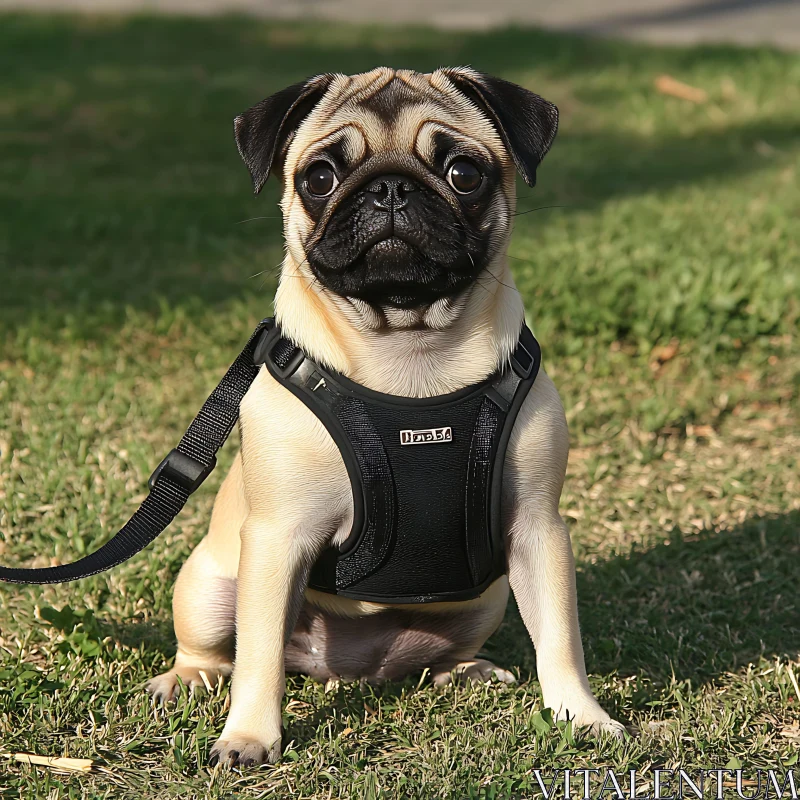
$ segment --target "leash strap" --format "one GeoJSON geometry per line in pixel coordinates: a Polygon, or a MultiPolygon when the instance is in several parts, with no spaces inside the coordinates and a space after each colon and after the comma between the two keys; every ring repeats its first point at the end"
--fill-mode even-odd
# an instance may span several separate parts
{"type": "Polygon", "coordinates": [[[0,580],[13,583],[43,584],[69,582],[105,571],[129,559],[158,537],[181,511],[190,496],[202,483],[216,465],[216,455],[229,436],[238,418],[241,401],[258,374],[260,366],[255,363],[254,353],[262,332],[273,326],[274,320],[270,317],[259,324],[246,345],[206,401],[178,444],[158,466],[148,481],[150,492],[132,517],[114,537],[96,551],[72,563],[47,568],[31,569],[0,567],[0,580]]]}

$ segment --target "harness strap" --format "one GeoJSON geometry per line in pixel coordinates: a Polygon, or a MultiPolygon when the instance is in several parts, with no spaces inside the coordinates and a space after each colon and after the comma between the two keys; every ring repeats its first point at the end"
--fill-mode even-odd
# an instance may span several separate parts
{"type": "Polygon", "coordinates": [[[206,401],[178,444],[157,467],[148,482],[150,492],[128,522],[105,544],[96,551],[74,562],[52,567],[33,569],[0,567],[0,580],[15,583],[43,584],[68,582],[99,573],[122,563],[140,551],[160,535],[184,507],[189,497],[202,483],[216,465],[216,455],[229,436],[238,418],[240,403],[258,374],[260,367],[254,360],[254,353],[262,332],[275,324],[270,317],[260,322],[246,345],[206,401]]]}

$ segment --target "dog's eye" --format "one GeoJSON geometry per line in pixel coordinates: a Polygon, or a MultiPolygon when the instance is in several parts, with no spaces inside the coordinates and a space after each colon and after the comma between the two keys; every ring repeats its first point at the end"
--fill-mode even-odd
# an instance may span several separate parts
{"type": "Polygon", "coordinates": [[[305,182],[309,192],[316,197],[324,197],[330,195],[333,191],[338,183],[336,176],[330,165],[327,162],[321,161],[311,165],[306,172],[305,182]]]}
{"type": "Polygon", "coordinates": [[[451,166],[447,175],[448,180],[452,187],[460,194],[468,194],[474,192],[481,184],[482,180],[482,176],[479,170],[472,162],[464,160],[457,160],[451,166]]]}

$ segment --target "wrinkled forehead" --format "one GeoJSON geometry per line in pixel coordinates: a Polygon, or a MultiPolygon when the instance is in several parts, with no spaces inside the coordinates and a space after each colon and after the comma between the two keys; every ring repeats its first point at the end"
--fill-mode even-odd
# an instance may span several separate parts
{"type": "Polygon", "coordinates": [[[353,76],[337,76],[322,100],[301,125],[287,155],[287,165],[291,171],[308,164],[318,152],[333,147],[340,150],[345,161],[358,161],[368,156],[386,152],[415,153],[426,162],[432,162],[437,145],[445,136],[455,143],[466,144],[490,156],[505,153],[502,141],[488,118],[440,72],[424,74],[403,70],[380,68],[371,72],[353,76]]]}

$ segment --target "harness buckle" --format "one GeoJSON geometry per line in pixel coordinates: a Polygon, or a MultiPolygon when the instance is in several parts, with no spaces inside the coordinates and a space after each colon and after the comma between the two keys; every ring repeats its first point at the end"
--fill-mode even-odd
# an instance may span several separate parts
{"type": "Polygon", "coordinates": [[[535,357],[524,345],[520,339],[511,357],[511,365],[514,371],[520,378],[525,379],[529,377],[533,370],[535,363],[535,357]]]}
{"type": "Polygon", "coordinates": [[[265,330],[255,347],[253,359],[255,364],[259,366],[269,361],[272,367],[283,378],[289,379],[296,371],[305,359],[305,355],[301,349],[293,345],[289,340],[282,337],[279,328],[273,327],[265,330]],[[287,346],[293,348],[288,353],[288,359],[285,359],[287,346]],[[284,347],[284,353],[279,353],[280,349],[284,347]]]}
{"type": "Polygon", "coordinates": [[[296,348],[283,368],[279,364],[275,363],[275,368],[280,372],[281,376],[287,379],[293,375],[305,359],[305,354],[300,348],[296,348]]]}
{"type": "Polygon", "coordinates": [[[216,466],[216,458],[212,457],[211,464],[207,466],[174,448],[159,464],[148,480],[148,488],[152,493],[159,478],[163,475],[186,490],[191,494],[197,489],[216,466]]]}

